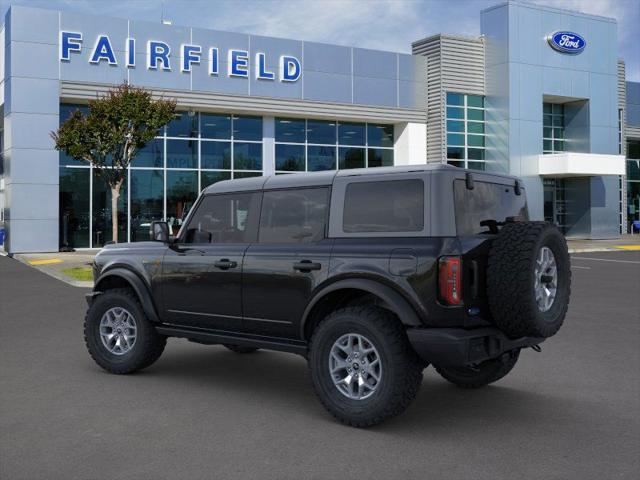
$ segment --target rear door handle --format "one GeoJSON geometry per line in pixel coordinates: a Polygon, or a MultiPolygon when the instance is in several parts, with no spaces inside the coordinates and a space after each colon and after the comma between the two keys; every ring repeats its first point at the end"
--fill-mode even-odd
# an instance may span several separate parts
{"type": "Polygon", "coordinates": [[[224,270],[237,267],[237,262],[235,261],[231,261],[227,259],[221,259],[219,260],[214,262],[214,266],[217,268],[224,270]]]}
{"type": "Polygon", "coordinates": [[[294,270],[297,270],[303,272],[308,272],[314,270],[320,270],[321,268],[321,264],[316,262],[313,262],[309,260],[302,260],[302,261],[294,263],[293,266],[294,270]]]}

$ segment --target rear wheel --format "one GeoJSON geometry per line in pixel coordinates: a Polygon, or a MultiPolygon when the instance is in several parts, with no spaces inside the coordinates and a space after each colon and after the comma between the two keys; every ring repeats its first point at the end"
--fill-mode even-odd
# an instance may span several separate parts
{"type": "Polygon", "coordinates": [[[232,351],[236,353],[244,354],[248,353],[252,353],[258,350],[258,348],[253,347],[249,347],[231,344],[224,344],[222,345],[231,351],[232,351]]]}
{"type": "Polygon", "coordinates": [[[514,368],[519,356],[520,350],[513,350],[515,351],[505,353],[500,358],[488,360],[474,367],[435,367],[437,372],[444,378],[450,382],[462,388],[470,389],[482,387],[495,382],[501,379],[505,376],[514,368]]]}
{"type": "Polygon", "coordinates": [[[340,421],[351,426],[362,427],[372,426],[403,412],[415,397],[422,382],[422,365],[410,346],[403,327],[393,314],[381,308],[370,306],[359,306],[341,309],[334,312],[321,322],[314,332],[311,340],[309,360],[314,391],[326,409],[340,421]]]}
{"type": "Polygon", "coordinates": [[[107,371],[117,374],[128,374],[147,367],[154,363],[161,355],[166,345],[166,337],[157,333],[154,327],[147,318],[135,294],[130,289],[111,289],[101,294],[94,299],[85,317],[84,328],[85,343],[91,356],[97,364],[107,371]]]}

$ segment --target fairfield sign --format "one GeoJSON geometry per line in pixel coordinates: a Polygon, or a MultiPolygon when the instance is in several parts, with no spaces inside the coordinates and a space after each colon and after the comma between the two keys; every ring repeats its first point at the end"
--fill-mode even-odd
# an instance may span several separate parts
{"type": "MultiPolygon", "coordinates": [[[[162,41],[148,40],[146,47],[146,68],[150,70],[170,71],[174,68],[178,68],[183,72],[191,72],[193,66],[197,66],[206,62],[209,76],[218,76],[220,72],[220,53],[218,48],[213,47],[204,52],[200,45],[188,44],[182,44],[176,56],[168,44],[162,41]]],[[[267,67],[267,56],[263,53],[256,53],[251,59],[248,51],[239,49],[230,49],[226,52],[227,66],[226,74],[230,77],[248,78],[252,68],[256,79],[274,81],[277,77],[280,82],[297,82],[302,74],[300,61],[296,57],[288,55],[280,55],[278,73],[267,67]]],[[[118,59],[110,39],[108,35],[99,35],[90,49],[89,64],[96,64],[105,63],[116,67],[121,62],[128,68],[135,68],[137,61],[136,42],[135,38],[126,38],[124,58],[118,59]]],[[[60,31],[59,38],[59,60],[63,62],[70,62],[73,56],[79,54],[85,48],[83,36],[81,32],[60,31]]]]}

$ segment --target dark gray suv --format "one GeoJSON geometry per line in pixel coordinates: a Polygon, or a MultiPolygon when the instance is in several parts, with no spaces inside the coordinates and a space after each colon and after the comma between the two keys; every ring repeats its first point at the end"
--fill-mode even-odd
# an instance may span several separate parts
{"type": "Polygon", "coordinates": [[[126,374],[148,367],[160,357],[169,336],[206,344],[220,344],[242,355],[261,348],[296,353],[308,358],[312,383],[321,402],[337,419],[352,426],[370,426],[402,412],[413,400],[421,383],[423,369],[431,364],[443,378],[467,389],[498,381],[513,369],[523,348],[539,349],[538,344],[558,331],[566,314],[570,292],[570,265],[565,239],[553,224],[528,221],[525,189],[515,177],[460,170],[452,166],[418,166],[272,176],[219,182],[204,190],[175,237],[170,237],[167,223],[153,222],[150,242],[108,245],[97,254],[94,265],[95,288],[88,296],[89,307],[84,325],[87,348],[98,365],[113,373],[126,374]]]}

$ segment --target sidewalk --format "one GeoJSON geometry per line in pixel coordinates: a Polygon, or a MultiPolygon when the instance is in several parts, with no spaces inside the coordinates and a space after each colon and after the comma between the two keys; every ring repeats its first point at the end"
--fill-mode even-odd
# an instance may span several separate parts
{"type": "Polygon", "coordinates": [[[574,239],[567,239],[567,241],[570,253],[583,253],[590,252],[613,251],[640,250],[640,234],[631,235],[629,234],[624,234],[621,238],[604,240],[574,239]]]}
{"type": "Polygon", "coordinates": [[[41,253],[15,254],[14,258],[19,261],[33,267],[58,279],[74,286],[85,288],[93,288],[93,283],[91,266],[94,255],[99,251],[99,249],[71,252],[41,253]]]}
{"type": "MultiPolygon", "coordinates": [[[[24,254],[15,254],[14,258],[24,263],[40,270],[60,280],[77,287],[92,288],[93,284],[91,273],[91,263],[98,249],[73,252],[42,253],[24,254]]],[[[569,253],[578,253],[612,251],[640,250],[640,235],[625,235],[618,239],[604,240],[568,239],[569,253]]]]}

